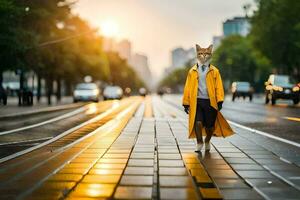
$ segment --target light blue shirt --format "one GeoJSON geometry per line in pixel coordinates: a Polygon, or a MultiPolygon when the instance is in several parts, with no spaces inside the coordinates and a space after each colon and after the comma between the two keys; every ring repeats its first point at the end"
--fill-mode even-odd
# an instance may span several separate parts
{"type": "Polygon", "coordinates": [[[207,92],[206,77],[207,73],[209,70],[209,63],[203,63],[205,64],[197,63],[198,67],[197,69],[198,73],[198,93],[197,98],[205,99],[209,99],[208,90],[207,92]],[[204,71],[202,71],[202,66],[204,66],[204,71]]]}

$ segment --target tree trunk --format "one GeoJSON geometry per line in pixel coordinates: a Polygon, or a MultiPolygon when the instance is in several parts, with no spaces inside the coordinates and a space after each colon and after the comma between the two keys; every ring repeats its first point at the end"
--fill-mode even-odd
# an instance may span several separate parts
{"type": "Polygon", "coordinates": [[[42,76],[38,75],[37,80],[37,102],[40,102],[41,94],[41,77],[42,76]]]}
{"type": "Polygon", "coordinates": [[[0,86],[2,89],[3,85],[2,87],[3,81],[3,71],[0,71],[0,86]]]}
{"type": "Polygon", "coordinates": [[[65,83],[66,87],[66,95],[69,96],[72,94],[71,89],[71,85],[70,81],[66,81],[66,85],[65,83]]]}
{"type": "Polygon", "coordinates": [[[56,82],[57,80],[57,87],[56,96],[57,102],[60,102],[61,100],[61,79],[59,78],[57,78],[56,82]]]}
{"type": "Polygon", "coordinates": [[[18,94],[18,105],[20,106],[24,104],[24,73],[22,69],[20,75],[20,81],[19,79],[20,85],[20,86],[18,94]]]}
{"type": "Polygon", "coordinates": [[[48,78],[46,82],[47,82],[46,86],[47,84],[47,97],[48,105],[51,105],[52,101],[51,103],[51,98],[53,91],[53,79],[52,78],[48,78]]]}

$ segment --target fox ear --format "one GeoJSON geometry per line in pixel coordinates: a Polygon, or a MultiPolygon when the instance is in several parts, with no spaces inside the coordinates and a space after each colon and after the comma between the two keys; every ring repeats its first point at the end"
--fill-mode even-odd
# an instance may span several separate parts
{"type": "Polygon", "coordinates": [[[198,52],[201,48],[200,45],[196,44],[196,49],[198,52]]]}
{"type": "Polygon", "coordinates": [[[208,48],[211,53],[213,48],[213,47],[212,43],[208,48]]]}

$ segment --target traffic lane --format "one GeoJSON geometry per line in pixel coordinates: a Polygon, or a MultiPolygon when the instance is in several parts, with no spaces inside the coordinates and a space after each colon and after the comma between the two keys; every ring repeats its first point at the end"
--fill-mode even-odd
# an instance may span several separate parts
{"type": "Polygon", "coordinates": [[[27,115],[26,116],[10,118],[6,118],[0,119],[0,125],[1,123],[0,132],[20,128],[25,126],[29,126],[35,124],[54,118],[60,116],[78,109],[79,108],[70,108],[72,109],[53,111],[27,115]]]}
{"type": "MultiPolygon", "coordinates": [[[[300,121],[300,110],[298,106],[292,106],[285,101],[281,101],[279,105],[271,106],[273,105],[266,105],[262,103],[252,103],[248,101],[239,100],[234,102],[231,101],[226,98],[222,111],[225,117],[230,120],[252,128],[272,134],[279,137],[294,141],[300,143],[300,136],[299,132],[300,128],[300,122],[296,120],[299,119],[300,121]]],[[[260,101],[262,99],[257,99],[260,101]]]]}
{"type": "MultiPolygon", "coordinates": [[[[300,122],[295,120],[300,118],[300,110],[299,106],[292,106],[289,101],[278,101],[278,105],[273,106],[269,104],[265,106],[263,97],[259,97],[254,98],[253,102],[249,102],[249,100],[245,100],[239,99],[234,102],[231,101],[231,96],[227,95],[225,99],[223,106],[222,113],[227,119],[240,124],[262,131],[290,140],[300,143],[300,136],[299,132],[300,128],[300,122]]],[[[182,95],[165,95],[163,98],[167,101],[180,105],[182,104],[182,95]]]]}
{"type": "MultiPolygon", "coordinates": [[[[4,135],[0,135],[0,158],[4,157],[28,148],[37,145],[58,135],[68,130],[93,118],[98,116],[103,113],[112,112],[112,110],[116,112],[133,101],[129,98],[125,98],[121,100],[112,100],[104,101],[97,103],[93,103],[88,105],[88,109],[85,111],[70,117],[51,123],[41,126],[30,129],[4,135]]],[[[108,118],[113,117],[113,113],[106,117],[108,118]]]]}

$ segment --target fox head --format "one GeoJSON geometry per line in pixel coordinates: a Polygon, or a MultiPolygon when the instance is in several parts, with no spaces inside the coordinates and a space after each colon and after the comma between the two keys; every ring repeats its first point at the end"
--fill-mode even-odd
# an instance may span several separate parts
{"type": "Polygon", "coordinates": [[[212,56],[212,53],[213,45],[211,45],[207,48],[201,48],[200,45],[196,44],[196,46],[197,58],[200,63],[203,64],[210,60],[212,56]]]}

